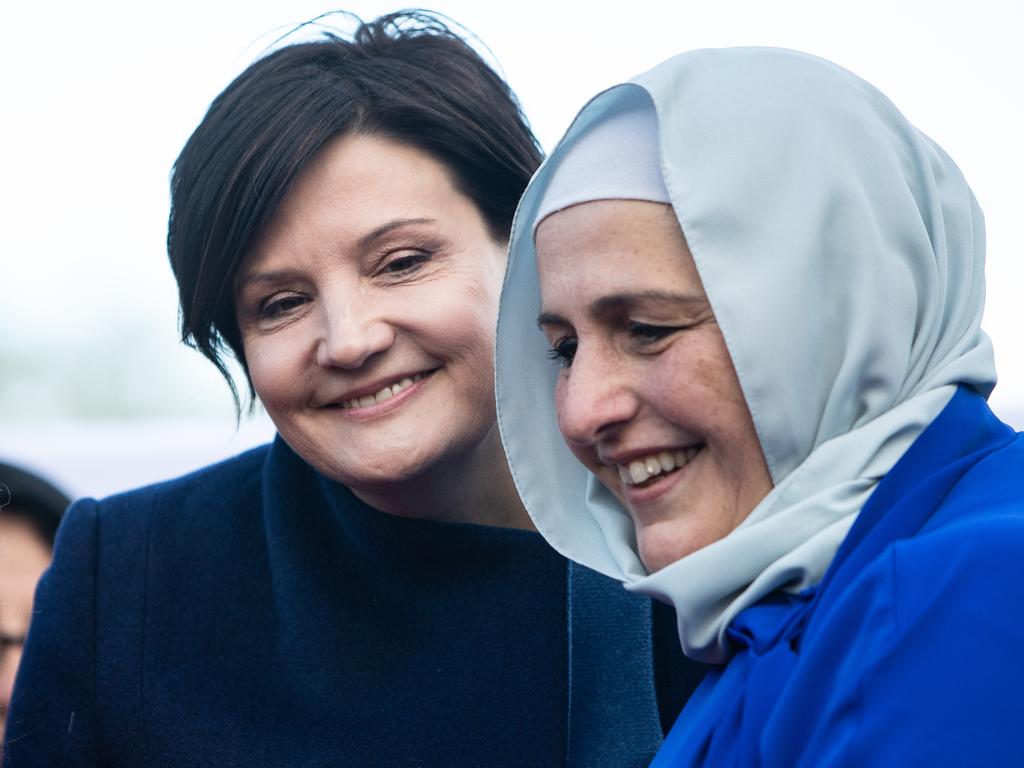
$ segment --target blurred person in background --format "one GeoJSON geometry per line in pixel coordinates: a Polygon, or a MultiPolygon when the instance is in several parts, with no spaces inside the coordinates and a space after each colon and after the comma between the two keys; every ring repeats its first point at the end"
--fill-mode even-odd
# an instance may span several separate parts
{"type": "Polygon", "coordinates": [[[670,612],[622,592],[612,580],[564,560],[533,530],[514,488],[499,441],[492,387],[493,338],[507,241],[516,204],[541,156],[511,90],[477,53],[433,15],[405,12],[360,25],[350,40],[331,34],[281,48],[252,64],[214,101],[173,168],[168,250],[180,291],[183,338],[226,374],[225,355],[233,354],[280,433],[274,443],[172,482],[71,507],[59,534],[53,566],[41,582],[7,735],[9,766],[211,766],[215,765],[640,766],[648,762],[702,670],[681,658],[670,612]]]}
{"type": "Polygon", "coordinates": [[[62,514],[71,501],[64,493],[43,478],[23,468],[0,462],[0,733],[3,728],[25,639],[31,618],[33,594],[40,577],[50,562],[54,539],[62,514]]]}

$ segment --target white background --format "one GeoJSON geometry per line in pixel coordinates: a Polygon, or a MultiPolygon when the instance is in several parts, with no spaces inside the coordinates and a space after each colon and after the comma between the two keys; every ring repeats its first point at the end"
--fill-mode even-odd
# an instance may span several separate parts
{"type": "MultiPolygon", "coordinates": [[[[261,418],[236,433],[230,397],[211,365],[177,343],[175,290],[165,251],[169,167],[214,96],[283,32],[331,7],[306,0],[178,0],[174,3],[60,0],[47,4],[17,3],[0,12],[0,92],[0,454],[46,469],[76,493],[103,493],[181,471],[265,438],[272,430],[261,418]]],[[[594,93],[688,48],[760,44],[799,48],[844,65],[880,87],[916,125],[938,141],[960,165],[986,213],[988,233],[988,303],[984,325],[995,343],[1000,382],[990,402],[1006,419],[1024,428],[1024,313],[1019,286],[1024,277],[1018,228],[1024,216],[1024,5],[1016,0],[845,2],[651,2],[491,2],[438,2],[433,7],[465,25],[487,44],[520,99],[545,149],[550,150],[580,106],[594,93]]],[[[344,7],[368,19],[398,6],[382,2],[353,2],[344,7]]]]}

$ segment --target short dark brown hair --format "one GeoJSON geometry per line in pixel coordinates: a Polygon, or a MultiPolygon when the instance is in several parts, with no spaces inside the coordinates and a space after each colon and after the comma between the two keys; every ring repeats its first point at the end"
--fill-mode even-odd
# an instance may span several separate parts
{"type": "Polygon", "coordinates": [[[540,149],[510,88],[470,45],[437,15],[423,11],[401,11],[358,24],[351,37],[323,31],[315,40],[287,45],[254,62],[217,97],[179,156],[172,171],[168,253],[179,290],[182,341],[203,353],[226,378],[238,406],[238,394],[223,358],[229,348],[249,376],[234,308],[234,280],[241,265],[308,161],[335,136],[353,132],[377,135],[417,147],[441,162],[451,173],[457,188],[473,201],[497,241],[507,240],[517,202],[541,159],[540,149]]]}

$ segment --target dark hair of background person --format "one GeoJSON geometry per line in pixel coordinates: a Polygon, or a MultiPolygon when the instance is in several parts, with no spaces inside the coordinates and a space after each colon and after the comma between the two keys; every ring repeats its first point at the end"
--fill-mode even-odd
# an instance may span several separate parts
{"type": "Polygon", "coordinates": [[[21,519],[28,523],[46,545],[52,549],[57,530],[64,512],[71,499],[56,487],[38,475],[16,466],[0,462],[0,515],[21,519]]]}
{"type": "MultiPolygon", "coordinates": [[[[478,53],[433,12],[406,9],[366,23],[347,13],[358,25],[350,38],[325,30],[315,40],[286,45],[250,65],[214,101],[177,160],[172,171],[168,253],[179,290],[182,340],[208,357],[227,380],[239,411],[238,392],[225,365],[224,354],[230,348],[249,378],[234,307],[234,280],[242,263],[310,159],[334,137],[350,132],[392,139],[428,153],[448,169],[457,188],[475,204],[496,241],[507,241],[518,200],[543,156],[512,90],[478,53]]],[[[250,405],[256,397],[249,379],[250,405]]]]}

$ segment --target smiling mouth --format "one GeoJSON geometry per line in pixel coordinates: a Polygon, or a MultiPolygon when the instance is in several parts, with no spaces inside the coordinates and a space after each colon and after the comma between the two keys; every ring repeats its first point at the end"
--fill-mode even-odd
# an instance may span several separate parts
{"type": "Polygon", "coordinates": [[[627,464],[617,464],[620,479],[625,486],[641,488],[654,484],[666,476],[672,474],[687,465],[700,450],[702,446],[693,446],[688,448],[669,451],[662,451],[631,461],[627,464]]]}
{"type": "Polygon", "coordinates": [[[328,406],[344,410],[351,410],[369,407],[389,400],[418,382],[431,375],[435,371],[428,371],[402,378],[382,388],[373,394],[341,401],[340,403],[332,403],[328,406]]]}

